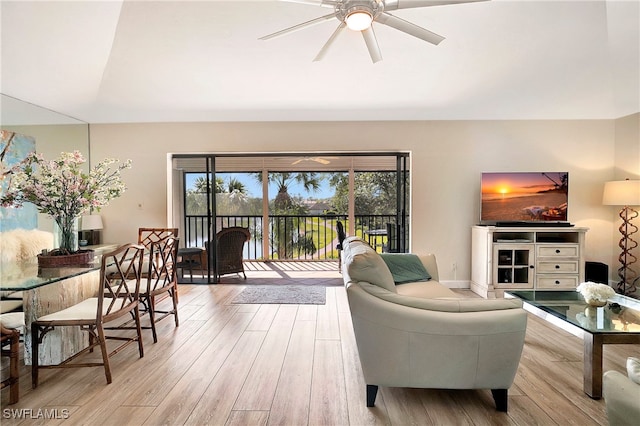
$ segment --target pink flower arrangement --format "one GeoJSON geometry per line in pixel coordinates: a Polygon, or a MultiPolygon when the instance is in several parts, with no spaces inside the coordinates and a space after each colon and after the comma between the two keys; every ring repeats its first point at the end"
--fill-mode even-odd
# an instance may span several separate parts
{"type": "Polygon", "coordinates": [[[35,205],[39,212],[50,215],[60,227],[63,237],[60,249],[68,252],[72,251],[69,243],[65,241],[65,233],[70,234],[75,219],[93,209],[97,210],[106,205],[113,199],[118,197],[127,189],[121,178],[121,170],[131,168],[131,159],[115,166],[120,160],[112,159],[105,159],[92,168],[88,173],[83,171],[81,165],[86,161],[79,151],[63,152],[56,160],[46,161],[41,154],[29,153],[25,159],[9,171],[10,180],[6,192],[0,196],[0,204],[4,207],[21,207],[25,201],[35,205]]]}

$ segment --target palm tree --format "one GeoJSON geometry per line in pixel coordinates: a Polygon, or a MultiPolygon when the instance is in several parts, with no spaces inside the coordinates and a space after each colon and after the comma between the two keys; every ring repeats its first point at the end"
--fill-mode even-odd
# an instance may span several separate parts
{"type": "MultiPolygon", "coordinates": [[[[207,188],[211,185],[211,181],[203,176],[199,176],[194,180],[193,187],[196,192],[205,193],[207,192],[207,188]]],[[[220,193],[224,192],[224,182],[222,178],[216,176],[215,183],[215,192],[220,193]]]]}
{"type": "MultiPolygon", "coordinates": [[[[291,197],[288,191],[290,185],[295,182],[302,185],[305,190],[312,192],[317,191],[323,178],[314,172],[276,172],[268,174],[269,183],[276,183],[278,191],[273,204],[273,214],[285,216],[273,219],[273,232],[271,236],[272,244],[276,246],[276,251],[279,259],[292,258],[295,252],[302,252],[306,254],[313,254],[317,250],[311,236],[298,233],[298,219],[289,215],[303,215],[308,213],[308,209],[298,201],[291,197]]],[[[255,173],[254,175],[258,181],[262,183],[262,173],[255,173]]]]}

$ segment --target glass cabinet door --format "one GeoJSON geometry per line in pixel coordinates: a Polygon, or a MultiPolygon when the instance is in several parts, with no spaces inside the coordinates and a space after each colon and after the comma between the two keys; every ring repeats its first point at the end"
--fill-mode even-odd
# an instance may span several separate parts
{"type": "Polygon", "coordinates": [[[494,283],[496,287],[515,288],[532,288],[533,284],[533,271],[534,257],[533,245],[511,244],[496,244],[494,247],[494,283]]]}

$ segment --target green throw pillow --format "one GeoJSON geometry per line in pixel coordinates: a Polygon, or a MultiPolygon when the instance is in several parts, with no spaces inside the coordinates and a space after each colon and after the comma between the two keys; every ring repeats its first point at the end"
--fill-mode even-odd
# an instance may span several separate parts
{"type": "Polygon", "coordinates": [[[389,269],[396,285],[408,283],[412,282],[427,281],[432,278],[417,255],[405,253],[384,253],[380,255],[389,269]]]}

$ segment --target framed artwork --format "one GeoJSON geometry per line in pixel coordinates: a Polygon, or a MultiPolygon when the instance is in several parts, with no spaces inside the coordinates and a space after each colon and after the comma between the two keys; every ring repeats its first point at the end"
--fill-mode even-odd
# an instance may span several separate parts
{"type": "MultiPolygon", "coordinates": [[[[0,130],[0,194],[4,193],[8,186],[11,178],[11,168],[23,160],[29,152],[35,151],[35,138],[28,136],[5,130],[0,130]]],[[[0,232],[21,228],[24,229],[33,229],[37,227],[37,210],[35,206],[29,203],[25,203],[22,208],[8,208],[0,207],[0,232]]]]}

